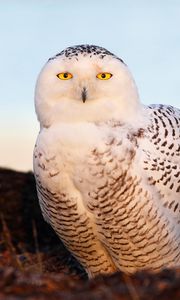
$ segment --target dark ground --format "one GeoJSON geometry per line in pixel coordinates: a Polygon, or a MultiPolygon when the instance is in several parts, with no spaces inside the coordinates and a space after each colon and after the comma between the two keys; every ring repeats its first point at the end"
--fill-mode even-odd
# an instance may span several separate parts
{"type": "Polygon", "coordinates": [[[82,268],[66,249],[49,226],[44,222],[40,211],[36,194],[34,178],[32,173],[22,173],[4,169],[0,169],[0,300],[38,299],[47,300],[58,300],[62,299],[69,300],[82,299],[91,300],[121,299],[144,300],[154,299],[165,300],[180,300],[180,269],[174,270],[166,270],[156,275],[146,272],[142,272],[129,277],[119,272],[110,276],[101,276],[89,281],[86,275],[82,268]]]}

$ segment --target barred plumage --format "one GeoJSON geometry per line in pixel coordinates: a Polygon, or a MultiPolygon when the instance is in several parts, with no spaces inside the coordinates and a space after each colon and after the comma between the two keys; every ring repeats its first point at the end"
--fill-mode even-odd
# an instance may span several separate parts
{"type": "MultiPolygon", "coordinates": [[[[158,105],[144,106],[139,103],[137,91],[126,65],[108,52],[103,59],[105,64],[117,64],[112,70],[115,77],[117,72],[121,73],[119,81],[124,83],[112,103],[112,111],[104,95],[100,101],[97,96],[97,108],[96,100],[93,88],[88,82],[80,78],[80,82],[74,82],[77,94],[79,92],[76,85],[86,84],[89,98],[85,104],[77,100],[74,93],[64,100],[59,90],[55,93],[60,93],[59,100],[53,101],[54,94],[47,97],[39,94],[45,85],[42,77],[46,78],[46,74],[40,75],[37,91],[36,104],[41,125],[41,129],[34,152],[34,168],[40,204],[45,221],[49,222],[66,246],[81,263],[91,277],[101,273],[110,273],[119,269],[128,273],[143,269],[150,269],[155,271],[165,267],[172,267],[180,265],[180,111],[170,106],[158,105]],[[95,114],[95,109],[99,109],[102,105],[102,113],[95,114]],[[127,113],[123,108],[126,99],[127,113]]],[[[90,57],[91,53],[86,53],[85,59],[81,52],[74,57],[90,65],[98,62],[98,58],[90,57]]],[[[66,59],[63,53],[48,62],[48,70],[49,64],[62,65],[66,59]]],[[[81,70],[82,65],[76,62],[77,68],[81,70]]],[[[92,74],[87,72],[87,77],[91,78],[92,74]]],[[[74,87],[68,86],[68,91],[74,87]]],[[[53,90],[52,86],[48,87],[53,90]]]]}

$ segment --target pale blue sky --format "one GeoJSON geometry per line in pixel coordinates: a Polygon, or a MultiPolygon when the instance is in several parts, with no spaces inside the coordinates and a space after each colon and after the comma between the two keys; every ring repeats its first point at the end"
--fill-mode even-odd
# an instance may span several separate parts
{"type": "Polygon", "coordinates": [[[1,116],[0,121],[0,142],[1,146],[0,165],[23,170],[32,169],[32,150],[38,131],[38,125],[34,111],[34,87],[37,76],[41,68],[48,58],[68,46],[83,43],[96,44],[107,48],[122,58],[130,68],[137,84],[142,102],[146,104],[155,103],[164,103],[180,107],[180,0],[113,0],[109,1],[103,0],[93,0],[89,1],[79,0],[35,0],[28,1],[20,0],[1,0],[0,7],[0,97],[1,116]]]}

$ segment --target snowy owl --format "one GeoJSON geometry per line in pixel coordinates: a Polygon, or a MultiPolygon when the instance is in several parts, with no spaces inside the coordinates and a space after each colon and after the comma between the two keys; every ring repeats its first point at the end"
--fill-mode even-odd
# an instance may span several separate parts
{"type": "Polygon", "coordinates": [[[149,269],[155,272],[166,267],[174,267],[180,265],[180,111],[172,106],[158,105],[145,106],[141,104],[135,82],[126,64],[119,58],[104,48],[92,45],[80,45],[69,47],[48,60],[41,72],[37,81],[35,96],[35,105],[40,127],[40,131],[34,151],[34,169],[40,206],[45,220],[50,224],[68,249],[82,264],[90,277],[103,273],[109,273],[119,270],[128,273],[132,273],[138,270],[149,269]]]}

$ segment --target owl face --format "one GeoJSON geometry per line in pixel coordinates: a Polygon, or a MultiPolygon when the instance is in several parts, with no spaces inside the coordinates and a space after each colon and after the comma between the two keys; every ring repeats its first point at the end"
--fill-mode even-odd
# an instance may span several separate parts
{"type": "Polygon", "coordinates": [[[127,67],[122,60],[118,58],[107,50],[98,46],[80,45],[82,46],[71,47],[67,48],[59,54],[49,60],[40,73],[37,83],[35,95],[35,101],[38,117],[42,126],[49,126],[55,122],[73,122],[84,121],[93,122],[104,121],[110,119],[119,119],[123,113],[126,114],[129,104],[134,107],[138,104],[138,94],[135,84],[127,67]]]}

